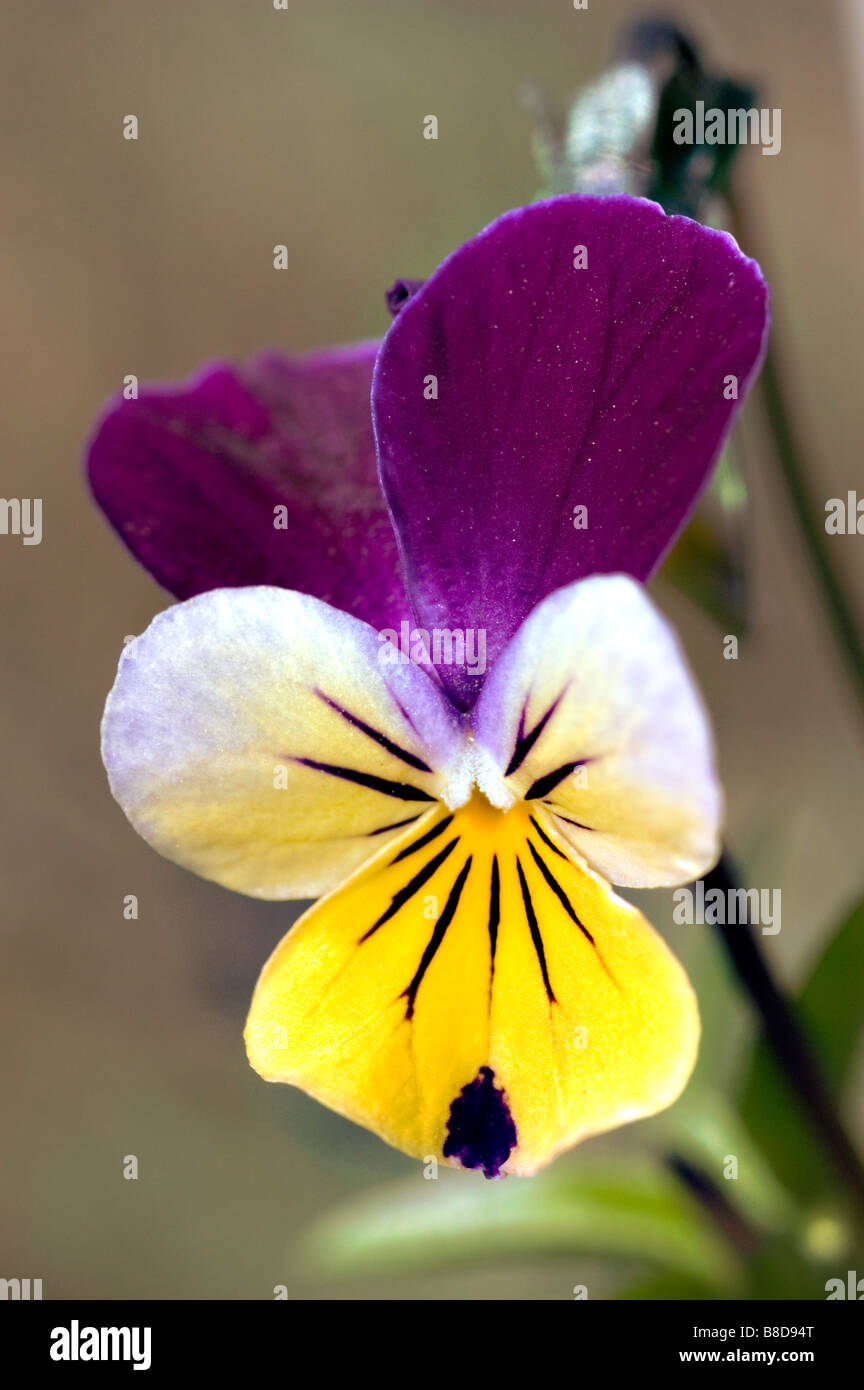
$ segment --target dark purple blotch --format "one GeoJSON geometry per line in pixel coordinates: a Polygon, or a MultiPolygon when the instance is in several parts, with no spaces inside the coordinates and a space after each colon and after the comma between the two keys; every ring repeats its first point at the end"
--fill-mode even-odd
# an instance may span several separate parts
{"type": "Polygon", "coordinates": [[[517,1131],[502,1089],[495,1088],[493,1069],[483,1066],[474,1080],[463,1088],[459,1096],[452,1102],[448,1124],[448,1136],[443,1147],[443,1156],[457,1159],[464,1168],[482,1168],[485,1178],[499,1177],[501,1168],[517,1143],[517,1131]]]}

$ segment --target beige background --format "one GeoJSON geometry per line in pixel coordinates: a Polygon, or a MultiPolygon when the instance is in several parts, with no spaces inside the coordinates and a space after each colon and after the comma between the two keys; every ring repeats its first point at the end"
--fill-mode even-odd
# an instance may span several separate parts
{"type": "MultiPolygon", "coordinates": [[[[42,1277],[46,1297],[267,1298],[278,1281],[303,1296],[566,1298],[584,1262],[528,1262],[363,1284],[322,1279],[289,1254],[298,1230],[345,1195],[418,1170],[408,1161],[295,1092],[262,1084],[245,1066],[240,1033],[256,971],[290,919],[290,908],[240,899],[162,862],[131,830],[109,796],[98,755],[98,721],[124,635],[140,631],[168,599],[124,551],[86,496],[78,458],[93,415],[129,371],[144,379],[185,375],[205,358],[279,345],[295,349],[374,335],[386,327],[382,293],[397,275],[421,275],[503,209],[531,199],[536,185],[517,88],[525,76],[544,81],[559,99],[602,68],[630,4],[595,1],[578,14],[565,0],[321,0],[277,13],[263,0],[5,0],[0,11],[0,476],[3,495],[44,498],[44,541],[37,548],[0,536],[2,624],[3,919],[0,940],[0,1265],[0,1275],[42,1277]],[[292,269],[275,274],[270,249],[286,242],[292,269]],[[138,143],[120,138],[123,115],[140,116],[138,143]],[[140,1181],[122,1181],[123,1155],[139,1156],[140,1181]],[[424,114],[439,116],[438,143],[420,138],[424,114]],[[139,895],[140,920],[122,920],[122,897],[139,895]]],[[[721,660],[719,633],[681,599],[670,599],[715,717],[729,799],[730,840],[755,883],[783,887],[784,930],[767,945],[778,972],[788,981],[860,885],[862,765],[852,709],[770,455],[753,415],[748,433],[753,473],[758,629],[737,664],[721,660]]],[[[782,107],[782,154],[742,158],[744,188],[774,291],[782,357],[819,500],[864,485],[861,466],[862,170],[861,61],[844,8],[810,0],[725,0],[722,6],[677,5],[730,71],[761,80],[765,102],[782,107]]],[[[831,546],[861,606],[864,539],[837,537],[831,546]]],[[[718,968],[712,944],[669,936],[698,972],[718,968]]],[[[651,898],[652,918],[667,929],[668,896],[651,898]]],[[[607,1142],[639,1146],[639,1127],[607,1142]]],[[[729,1067],[740,1037],[729,1019],[729,1067]]]]}

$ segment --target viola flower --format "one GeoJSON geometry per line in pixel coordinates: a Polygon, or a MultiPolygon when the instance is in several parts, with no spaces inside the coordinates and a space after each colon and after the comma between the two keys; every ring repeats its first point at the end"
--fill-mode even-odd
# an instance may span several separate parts
{"type": "Polygon", "coordinates": [[[125,650],[104,716],[103,755],[113,792],[136,829],[163,855],[229,888],[269,900],[323,896],[291,929],[262,970],[245,1030],[250,1063],[266,1079],[293,1083],[409,1154],[496,1173],[530,1174],[574,1142],[671,1104],[686,1083],[698,1050],[698,1009],[685,973],[647,921],[609,886],[681,885],[715,863],[721,807],[707,719],[674,635],[641,589],[687,517],[760,362],[767,318],[765,283],[731,238],[634,198],[560,197],[507,214],[451,255],[424,285],[406,282],[390,298],[397,315],[383,342],[295,359],[267,356],[239,369],[217,364],[183,388],[155,388],[112,408],[97,429],[88,457],[94,494],[136,555],[180,599],[125,650]]]}

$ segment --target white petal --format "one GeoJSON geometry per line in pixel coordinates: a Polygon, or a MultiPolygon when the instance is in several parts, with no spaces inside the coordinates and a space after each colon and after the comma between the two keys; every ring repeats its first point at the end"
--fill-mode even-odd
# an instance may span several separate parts
{"type": "Polygon", "coordinates": [[[465,736],[439,688],[419,666],[381,664],[382,645],[374,629],[310,596],[264,586],[211,591],[166,610],[124,653],[103,721],[103,756],[114,795],[140,834],[166,857],[232,889],[269,899],[314,896],[333,887],[403,829],[387,829],[430,812],[458,773],[465,736]]]}
{"type": "Polygon", "coordinates": [[[717,859],[722,798],[714,770],[710,730],[701,701],[674,634],[637,583],[625,576],[597,576],[556,591],[533,611],[491,670],[474,714],[474,733],[516,795],[544,801],[562,834],[612,883],[645,888],[687,882],[707,870],[717,859]]]}

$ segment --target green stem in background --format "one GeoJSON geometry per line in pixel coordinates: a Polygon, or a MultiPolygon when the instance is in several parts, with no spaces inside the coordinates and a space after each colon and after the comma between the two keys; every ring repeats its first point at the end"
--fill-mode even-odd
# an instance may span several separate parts
{"type": "MultiPolygon", "coordinates": [[[[787,400],[773,351],[768,351],[757,386],[772,435],[778,464],[810,558],[831,623],[849,675],[859,700],[864,709],[864,645],[852,607],[846,595],[843,584],[829,554],[823,518],[816,511],[801,454],[795,441],[787,400]]],[[[752,237],[738,201],[730,187],[726,194],[734,234],[745,252],[755,255],[752,237]]]]}
{"type": "Polygon", "coordinates": [[[674,1151],[665,1156],[666,1165],[687,1189],[737,1253],[745,1258],[750,1256],[760,1247],[762,1236],[736,1209],[712,1180],[698,1167],[688,1159],[674,1151]]]}
{"type": "MultiPolygon", "coordinates": [[[[776,985],[749,922],[734,924],[718,923],[726,951],[735,971],[761,1018],[765,1036],[773,1051],[779,1067],[841,1180],[863,1235],[864,1231],[864,1168],[842,1122],[817,1060],[788,1000],[776,985]]],[[[728,857],[724,855],[716,867],[704,877],[705,891],[718,887],[728,902],[728,891],[738,886],[737,876],[728,857]]]]}

